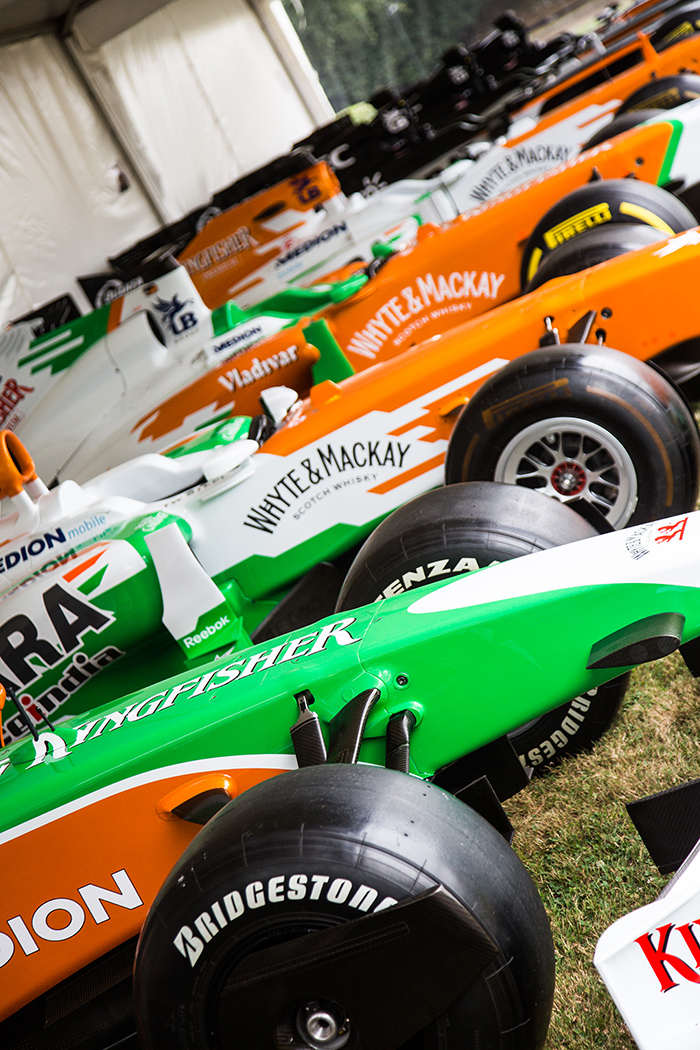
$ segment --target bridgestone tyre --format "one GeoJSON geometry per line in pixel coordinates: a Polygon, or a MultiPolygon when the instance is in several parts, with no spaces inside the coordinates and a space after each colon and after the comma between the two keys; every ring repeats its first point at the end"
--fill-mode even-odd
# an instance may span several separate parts
{"type": "Polygon", "coordinates": [[[588,500],[615,529],[689,511],[696,505],[700,472],[700,443],[694,418],[683,397],[661,374],[638,360],[607,347],[576,344],[546,348],[516,358],[483,384],[462,412],[453,431],[446,458],[446,483],[482,480],[504,481],[527,487],[566,502],[573,498],[588,500]]]}
{"type": "Polygon", "coordinates": [[[535,290],[554,278],[580,272],[590,267],[635,250],[656,243],[667,235],[652,227],[625,223],[608,225],[589,230],[558,246],[546,256],[525,289],[525,293],[535,290]]]}
{"type": "MultiPolygon", "coordinates": [[[[375,767],[343,765],[310,767],[280,775],[253,788],[220,811],[194,840],[164,884],[146,920],[138,948],[135,975],[135,1001],[139,1030],[145,1050],[260,1049],[277,1046],[306,1049],[311,1044],[294,1033],[293,1009],[281,993],[267,1001],[262,1021],[267,1039],[247,1043],[233,1023],[222,1031],[222,990],[238,965],[254,952],[295,939],[303,955],[305,934],[371,915],[390,897],[400,902],[440,885],[460,901],[496,943],[497,955],[446,1012],[403,1045],[408,1050],[439,1047],[443,1050],[539,1050],[545,1041],[553,993],[553,952],[548,922],[535,887],[518,858],[491,826],[451,795],[414,777],[375,767]]],[[[348,1050],[377,1045],[368,1033],[354,1028],[351,1014],[348,1050]]],[[[366,990],[391,1019],[391,1005],[382,1006],[382,978],[369,973],[366,990]]],[[[323,976],[308,986],[308,1000],[324,999],[323,976]]],[[[432,958],[426,958],[424,996],[429,996],[432,958]]]]}
{"type": "Polygon", "coordinates": [[[698,223],[690,209],[672,194],[655,185],[632,179],[610,179],[589,183],[571,192],[549,210],[536,225],[525,246],[521,266],[521,287],[525,288],[547,256],[554,249],[590,229],[612,224],[629,223],[650,226],[658,230],[661,236],[669,236],[695,227],[698,223]]]}
{"type": "Polygon", "coordinates": [[[689,73],[684,73],[659,78],[652,80],[629,96],[616,111],[617,116],[636,110],[647,109],[660,109],[669,110],[700,97],[700,75],[689,73]]]}
{"type": "Polygon", "coordinates": [[[620,134],[637,127],[645,121],[664,114],[664,110],[657,108],[652,108],[631,111],[615,117],[607,124],[598,130],[581,148],[581,153],[611,139],[620,134]]]}
{"type": "MultiPolygon", "coordinates": [[[[423,494],[393,513],[378,526],[358,553],[346,577],[338,600],[337,611],[352,608],[442,579],[447,579],[519,556],[596,535],[596,530],[573,510],[528,489],[489,482],[474,482],[449,486],[423,494]]],[[[624,675],[547,713],[508,735],[522,762],[539,772],[565,758],[590,748],[610,726],[626,690],[630,676],[624,675]]]]}

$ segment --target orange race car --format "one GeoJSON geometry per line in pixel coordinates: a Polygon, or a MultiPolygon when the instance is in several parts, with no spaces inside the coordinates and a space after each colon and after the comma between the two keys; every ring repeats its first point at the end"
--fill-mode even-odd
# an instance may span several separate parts
{"type": "Polygon", "coordinates": [[[324,378],[337,381],[419,345],[433,357],[434,338],[518,295],[520,290],[559,268],[580,268],[695,225],[695,215],[675,196],[654,183],[669,183],[692,197],[697,184],[695,155],[700,125],[700,103],[691,103],[662,118],[599,146],[547,176],[442,227],[424,226],[412,250],[401,251],[370,266],[370,279],[360,273],[355,294],[319,314],[314,322],[294,320],[308,305],[308,293],[290,297],[298,310],[270,326],[230,304],[210,316],[183,271],[169,273],[111,304],[105,335],[90,344],[76,323],[5,354],[4,382],[15,384],[22,398],[3,418],[35,450],[43,476],[82,479],[134,455],[180,440],[192,430],[231,413],[255,415],[261,390],[281,383],[303,394],[324,378]],[[97,396],[84,401],[79,421],[73,412],[75,386],[80,377],[97,396]],[[598,227],[601,239],[578,253],[580,231],[598,227]],[[277,333],[261,342],[265,330],[277,333]]]}
{"type": "Polygon", "coordinates": [[[419,343],[433,355],[431,340],[513,298],[545,276],[582,268],[697,224],[693,213],[672,194],[662,191],[656,183],[681,185],[693,197],[695,156],[695,127],[700,134],[700,104],[693,103],[676,110],[673,119],[663,118],[600,145],[552,173],[443,226],[422,226],[415,246],[390,256],[356,295],[323,311],[311,326],[305,321],[245,350],[181,389],[140,420],[133,432],[143,450],[145,441],[160,446],[227,410],[242,413],[256,412],[258,392],[272,382],[281,382],[305,393],[312,385],[311,369],[320,353],[332,361],[327,377],[340,378],[390,359],[419,343]],[[600,238],[581,253],[573,253],[574,238],[593,226],[603,229],[600,238]],[[295,346],[295,359],[273,373],[269,361],[291,344],[295,346]]]}

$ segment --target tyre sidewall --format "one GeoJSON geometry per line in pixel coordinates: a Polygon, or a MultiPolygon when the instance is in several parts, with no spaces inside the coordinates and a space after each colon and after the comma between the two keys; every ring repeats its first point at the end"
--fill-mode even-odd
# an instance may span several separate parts
{"type": "Polygon", "coordinates": [[[477,391],[455,425],[446,457],[446,481],[493,480],[500,459],[509,442],[529,426],[552,417],[565,416],[598,424],[610,433],[626,448],[635,469],[638,501],[625,527],[693,509],[697,496],[700,449],[696,424],[683,400],[661,375],[639,361],[606,347],[564,346],[535,352],[512,361],[477,391]],[[508,409],[516,400],[524,408],[508,409]]]}
{"type": "Polygon", "coordinates": [[[628,223],[657,226],[664,237],[695,227],[696,220],[691,210],[672,194],[653,184],[627,179],[611,179],[593,182],[577,188],[548,210],[532,231],[523,252],[520,275],[521,287],[525,288],[549,253],[588,230],[621,223],[628,223]]]}
{"type": "MultiPolygon", "coordinates": [[[[539,1003],[536,1038],[544,1038],[548,1012],[546,1003],[553,978],[550,940],[541,900],[519,860],[489,824],[447,793],[418,779],[374,767],[339,766],[315,767],[294,771],[250,790],[209,822],[166,881],[147,919],[137,953],[135,998],[145,1046],[150,1050],[171,1046],[166,1033],[178,1030],[178,1046],[186,1050],[211,1046],[206,1030],[216,1012],[216,997],[231,968],[246,954],[276,941],[368,914],[383,902],[405,899],[437,885],[445,886],[474,915],[499,946],[499,955],[461,996],[455,1016],[448,1010],[446,1050],[459,1047],[459,1019],[482,1030],[477,1032],[484,1046],[497,1045],[494,1034],[522,1024],[539,1003]],[[238,893],[244,910],[204,944],[192,966],[174,945],[184,927],[196,934],[204,911],[210,919],[224,913],[226,895],[238,893]],[[532,952],[523,950],[529,939],[535,940],[532,952]],[[312,900],[311,886],[318,889],[318,900],[312,900]],[[288,899],[303,889],[304,898],[288,899]]],[[[514,1050],[522,1044],[513,1038],[502,1045],[514,1050]]],[[[537,1047],[539,1042],[527,1040],[522,1046],[537,1047]]]]}

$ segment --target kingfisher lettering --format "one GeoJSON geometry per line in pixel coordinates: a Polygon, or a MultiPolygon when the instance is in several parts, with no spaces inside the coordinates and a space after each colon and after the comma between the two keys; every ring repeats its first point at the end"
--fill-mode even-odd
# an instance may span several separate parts
{"type": "Polygon", "coordinates": [[[236,262],[238,253],[249,249],[253,246],[257,247],[259,242],[252,236],[248,227],[242,226],[228,236],[214,243],[196,254],[190,259],[184,259],[184,265],[189,275],[194,276],[221,262],[226,261],[236,262]]]}
{"type": "Polygon", "coordinates": [[[0,392],[0,424],[3,425],[16,407],[28,394],[33,392],[34,388],[20,385],[14,378],[8,378],[0,392]]]}
{"type": "Polygon", "coordinates": [[[56,733],[40,733],[33,742],[34,756],[28,767],[42,764],[49,758],[54,760],[71,754],[78,746],[101,737],[104,733],[118,731],[131,723],[144,719],[173,706],[180,697],[190,699],[243,680],[283,664],[327,651],[331,642],[340,647],[358,644],[362,639],[350,633],[350,629],[358,620],[350,615],[285,639],[272,647],[243,651],[241,656],[222,666],[218,665],[205,673],[166,688],[139,701],[130,703],[121,709],[110,711],[74,727],[75,738],[68,743],[56,733]],[[66,744],[65,750],[61,748],[59,742],[66,744]]]}
{"type": "Polygon", "coordinates": [[[666,992],[678,986],[680,982],[677,978],[700,985],[700,944],[697,937],[700,932],[700,918],[680,925],[669,923],[654,931],[659,939],[655,945],[652,939],[653,933],[647,933],[635,939],[658,981],[662,992],[666,992]],[[692,959],[693,965],[680,956],[669,951],[668,947],[672,932],[674,936],[674,946],[679,950],[687,949],[692,959]]]}

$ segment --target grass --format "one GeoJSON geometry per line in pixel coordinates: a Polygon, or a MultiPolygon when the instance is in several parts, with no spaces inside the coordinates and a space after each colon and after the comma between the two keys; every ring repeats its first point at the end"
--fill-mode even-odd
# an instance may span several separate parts
{"type": "Polygon", "coordinates": [[[634,1050],[635,1045],[592,964],[597,938],[617,917],[654,899],[670,877],[661,877],[636,835],[623,803],[700,776],[700,689],[677,653],[664,661],[636,670],[614,725],[589,754],[578,756],[545,773],[504,806],[516,830],[514,846],[535,880],[551,920],[557,960],[557,983],[553,1017],[545,1050],[634,1050]]]}

